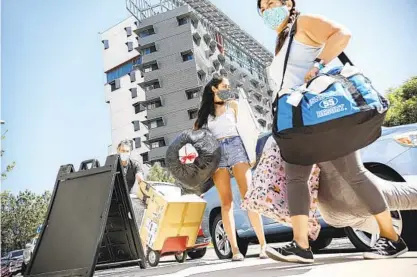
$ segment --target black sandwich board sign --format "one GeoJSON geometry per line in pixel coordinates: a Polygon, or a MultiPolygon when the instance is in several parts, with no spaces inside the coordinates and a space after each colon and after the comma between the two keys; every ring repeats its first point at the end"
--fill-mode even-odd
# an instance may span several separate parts
{"type": "Polygon", "coordinates": [[[96,267],[111,267],[126,264],[135,264],[145,269],[145,258],[126,182],[118,154],[107,157],[105,165],[101,167],[97,160],[90,160],[81,163],[79,171],[75,172],[73,165],[65,165],[60,167],[46,217],[30,262],[24,276],[33,277],[58,277],[75,276],[88,277],[93,276],[96,267]]]}

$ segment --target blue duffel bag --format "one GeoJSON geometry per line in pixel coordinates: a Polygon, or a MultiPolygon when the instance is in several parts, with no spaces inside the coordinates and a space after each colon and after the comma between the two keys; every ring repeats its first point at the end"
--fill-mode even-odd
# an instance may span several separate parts
{"type": "Polygon", "coordinates": [[[381,134],[381,129],[388,107],[388,101],[374,89],[370,81],[354,67],[346,66],[332,70],[332,74],[322,74],[316,77],[308,83],[296,89],[280,92],[274,105],[274,113],[273,134],[280,148],[283,160],[293,164],[307,165],[332,160],[346,155],[373,143],[381,134]]]}
{"type": "MultiPolygon", "coordinates": [[[[282,158],[287,162],[292,164],[311,165],[315,163],[333,160],[351,153],[370,144],[380,137],[383,122],[389,106],[388,100],[375,90],[370,81],[353,65],[343,52],[339,58],[346,65],[334,68],[326,73],[321,73],[310,81],[302,86],[285,91],[281,89],[273,104],[273,135],[281,151],[282,158]]],[[[284,75],[290,47],[289,45],[284,66],[284,75]]],[[[290,46],[292,41],[295,31],[290,33],[290,46]]]]}

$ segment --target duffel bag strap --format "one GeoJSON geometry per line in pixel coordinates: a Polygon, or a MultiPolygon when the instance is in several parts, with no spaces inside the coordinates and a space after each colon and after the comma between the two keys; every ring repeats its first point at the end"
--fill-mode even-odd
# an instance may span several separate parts
{"type": "MultiPolygon", "coordinates": [[[[289,41],[287,49],[283,66],[283,72],[282,81],[280,86],[279,91],[281,91],[284,83],[284,79],[287,67],[289,56],[293,40],[296,33],[297,27],[297,20],[295,20],[289,34],[289,41]]],[[[278,93],[275,98],[272,104],[272,109],[274,113],[276,110],[277,103],[279,98],[279,93],[278,93]]]]}
{"type": "Polygon", "coordinates": [[[347,55],[343,52],[338,56],[338,58],[343,65],[345,65],[349,63],[351,66],[355,66],[354,65],[347,55]]]}
{"type": "Polygon", "coordinates": [[[289,41],[285,57],[283,68],[283,73],[282,80],[279,91],[281,91],[283,87],[285,74],[286,73],[287,65],[291,48],[293,40],[297,30],[297,20],[295,20],[289,34],[289,41]]]}

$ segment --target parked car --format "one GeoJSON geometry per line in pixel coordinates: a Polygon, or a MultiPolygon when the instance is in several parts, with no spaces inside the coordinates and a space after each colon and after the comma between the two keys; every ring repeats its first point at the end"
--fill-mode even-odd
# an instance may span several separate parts
{"type": "Polygon", "coordinates": [[[19,250],[15,250],[8,253],[4,260],[7,260],[9,263],[9,270],[13,276],[21,272],[23,261],[23,249],[19,250]]]}
{"type": "MultiPolygon", "coordinates": [[[[382,135],[376,142],[361,150],[362,158],[367,169],[382,178],[389,180],[401,182],[406,181],[414,182],[417,187],[417,124],[387,128],[383,128],[382,135]]],[[[202,227],[204,236],[211,237],[216,254],[221,259],[228,259],[232,257],[231,248],[224,230],[221,215],[220,201],[216,190],[214,186],[202,196],[208,202],[203,218],[202,227]]],[[[327,247],[334,238],[348,236],[354,246],[361,250],[368,250],[375,240],[375,236],[351,228],[337,229],[329,225],[320,217],[322,230],[318,239],[312,243],[313,252],[327,247]]],[[[240,208],[241,201],[240,194],[235,179],[231,180],[233,196],[234,212],[239,249],[244,256],[250,243],[256,243],[256,236],[246,212],[240,208]]],[[[397,225],[402,225],[402,235],[411,249],[417,250],[417,240],[415,234],[417,230],[417,211],[400,211],[392,213],[397,225]]],[[[282,242],[292,240],[292,229],[271,219],[263,217],[264,230],[268,242],[282,242]]],[[[260,157],[264,145],[272,133],[268,133],[260,136],[257,145],[257,156],[260,157]]]]}
{"type": "Polygon", "coordinates": [[[27,243],[23,252],[23,258],[22,271],[21,269],[22,275],[25,273],[26,269],[27,268],[32,257],[35,246],[37,242],[38,237],[34,237],[31,241],[27,243]]]}
{"type": "Polygon", "coordinates": [[[10,260],[9,260],[5,257],[3,258],[2,256],[1,261],[1,277],[8,277],[12,276],[12,274],[10,270],[10,260]]]}
{"type": "MultiPolygon", "coordinates": [[[[417,123],[387,128],[383,128],[382,135],[376,142],[361,150],[363,162],[367,169],[379,177],[387,180],[401,182],[406,181],[417,186],[417,123]]],[[[417,250],[417,215],[417,211],[397,211],[392,213],[393,220],[395,225],[402,229],[402,236],[407,243],[410,250],[417,250]]],[[[350,228],[346,228],[345,230],[350,240],[355,247],[363,251],[369,250],[369,246],[377,240],[377,234],[371,235],[361,231],[350,228]]]]}

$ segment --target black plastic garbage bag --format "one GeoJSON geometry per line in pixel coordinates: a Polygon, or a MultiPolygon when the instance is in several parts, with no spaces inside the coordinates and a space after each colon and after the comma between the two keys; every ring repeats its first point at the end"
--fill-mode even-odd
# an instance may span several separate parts
{"type": "Polygon", "coordinates": [[[171,144],[167,149],[166,156],[167,168],[171,173],[181,184],[185,192],[199,194],[204,193],[207,189],[207,182],[215,171],[217,170],[221,156],[221,151],[219,143],[208,129],[202,129],[198,130],[187,130],[181,133],[171,144]],[[187,144],[191,144],[196,149],[198,156],[192,164],[183,164],[179,158],[179,150],[187,144]]]}

